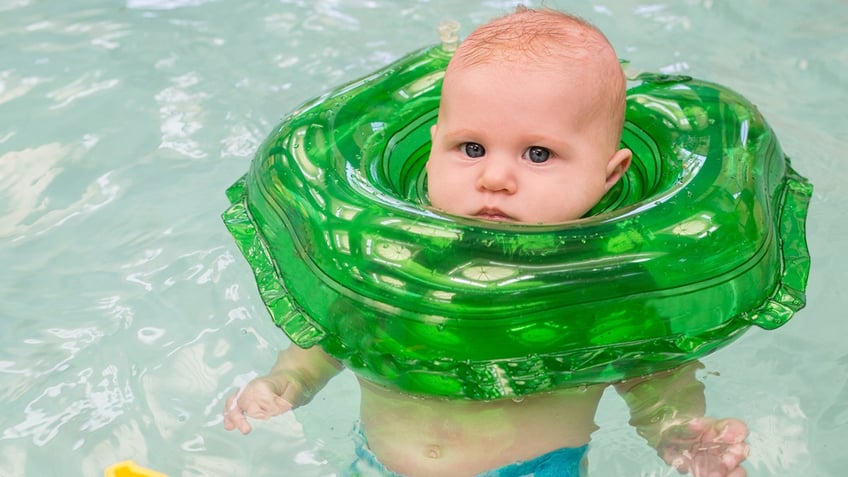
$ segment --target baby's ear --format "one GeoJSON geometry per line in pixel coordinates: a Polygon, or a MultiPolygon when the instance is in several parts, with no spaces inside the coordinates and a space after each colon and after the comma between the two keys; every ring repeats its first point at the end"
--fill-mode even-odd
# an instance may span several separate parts
{"type": "Polygon", "coordinates": [[[607,175],[606,182],[606,189],[609,190],[623,175],[630,166],[632,157],[632,152],[628,149],[624,148],[616,151],[613,156],[609,159],[606,170],[607,175]]]}
{"type": "MultiPolygon", "coordinates": [[[[437,124],[435,124],[430,128],[431,144],[431,154],[432,152],[432,142],[434,141],[437,129],[437,124]]],[[[428,156],[428,160],[425,164],[425,171],[429,174],[430,160],[428,156]]]]}

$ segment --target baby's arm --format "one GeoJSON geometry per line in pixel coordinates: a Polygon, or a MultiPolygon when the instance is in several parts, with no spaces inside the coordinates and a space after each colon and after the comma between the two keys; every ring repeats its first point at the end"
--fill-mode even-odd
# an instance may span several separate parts
{"type": "Polygon", "coordinates": [[[623,397],[630,408],[631,418],[630,422],[668,464],[674,466],[682,472],[688,472],[697,477],[712,476],[745,477],[746,471],[740,466],[748,454],[748,446],[745,442],[748,432],[747,425],[736,418],[716,419],[705,417],[704,385],[696,378],[695,371],[703,366],[696,361],[670,371],[622,382],[616,385],[616,389],[623,397]]]}
{"type": "Polygon", "coordinates": [[[280,352],[277,361],[268,375],[255,378],[244,387],[227,399],[224,411],[224,426],[226,430],[237,429],[244,434],[250,433],[251,427],[246,418],[266,419],[283,413],[309,402],[325,384],[341,370],[341,365],[318,346],[305,349],[292,345],[287,349],[280,352]]]}

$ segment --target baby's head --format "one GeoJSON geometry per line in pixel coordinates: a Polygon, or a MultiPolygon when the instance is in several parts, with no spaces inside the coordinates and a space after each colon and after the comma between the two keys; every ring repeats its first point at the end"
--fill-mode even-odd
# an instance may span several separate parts
{"type": "Polygon", "coordinates": [[[427,166],[430,201],[434,207],[458,215],[527,223],[555,223],[581,218],[613,186],[630,164],[631,151],[618,148],[624,119],[626,81],[614,50],[601,32],[584,21],[561,12],[520,8],[516,12],[481,26],[462,42],[452,58],[445,75],[437,124],[431,129],[432,147],[427,166]]]}

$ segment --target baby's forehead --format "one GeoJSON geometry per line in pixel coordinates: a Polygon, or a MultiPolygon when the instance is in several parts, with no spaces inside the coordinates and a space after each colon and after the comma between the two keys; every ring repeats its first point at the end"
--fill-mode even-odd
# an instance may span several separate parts
{"type": "MultiPolygon", "coordinates": [[[[596,56],[589,55],[577,57],[570,56],[525,54],[527,52],[507,51],[474,60],[462,57],[454,57],[449,64],[445,79],[446,83],[471,75],[480,76],[501,76],[516,79],[516,87],[521,87],[521,79],[542,76],[554,84],[560,84],[571,89],[583,89],[595,91],[607,89],[611,84],[602,77],[617,73],[596,56]]],[[[617,59],[613,67],[621,71],[617,59]]]]}

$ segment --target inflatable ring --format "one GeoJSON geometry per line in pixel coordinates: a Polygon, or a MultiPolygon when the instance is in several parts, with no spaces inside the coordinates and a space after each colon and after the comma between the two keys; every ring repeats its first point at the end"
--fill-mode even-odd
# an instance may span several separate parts
{"type": "Polygon", "coordinates": [[[287,117],[264,142],[246,174],[227,191],[232,205],[222,217],[253,269],[260,293],[276,324],[300,347],[319,345],[364,379],[405,392],[455,398],[498,399],[574,385],[611,382],[666,369],[697,359],[734,340],[753,325],[768,329],[779,327],[804,305],[809,262],[804,225],[812,186],[791,168],[772,131],[752,104],[727,88],[682,76],[640,75],[628,91],[623,145],[634,152],[633,164],[626,175],[584,219],[561,225],[528,225],[486,222],[448,215],[427,207],[425,169],[429,148],[429,128],[436,120],[441,82],[450,53],[437,46],[408,55],[384,69],[301,106],[287,117]]]}

